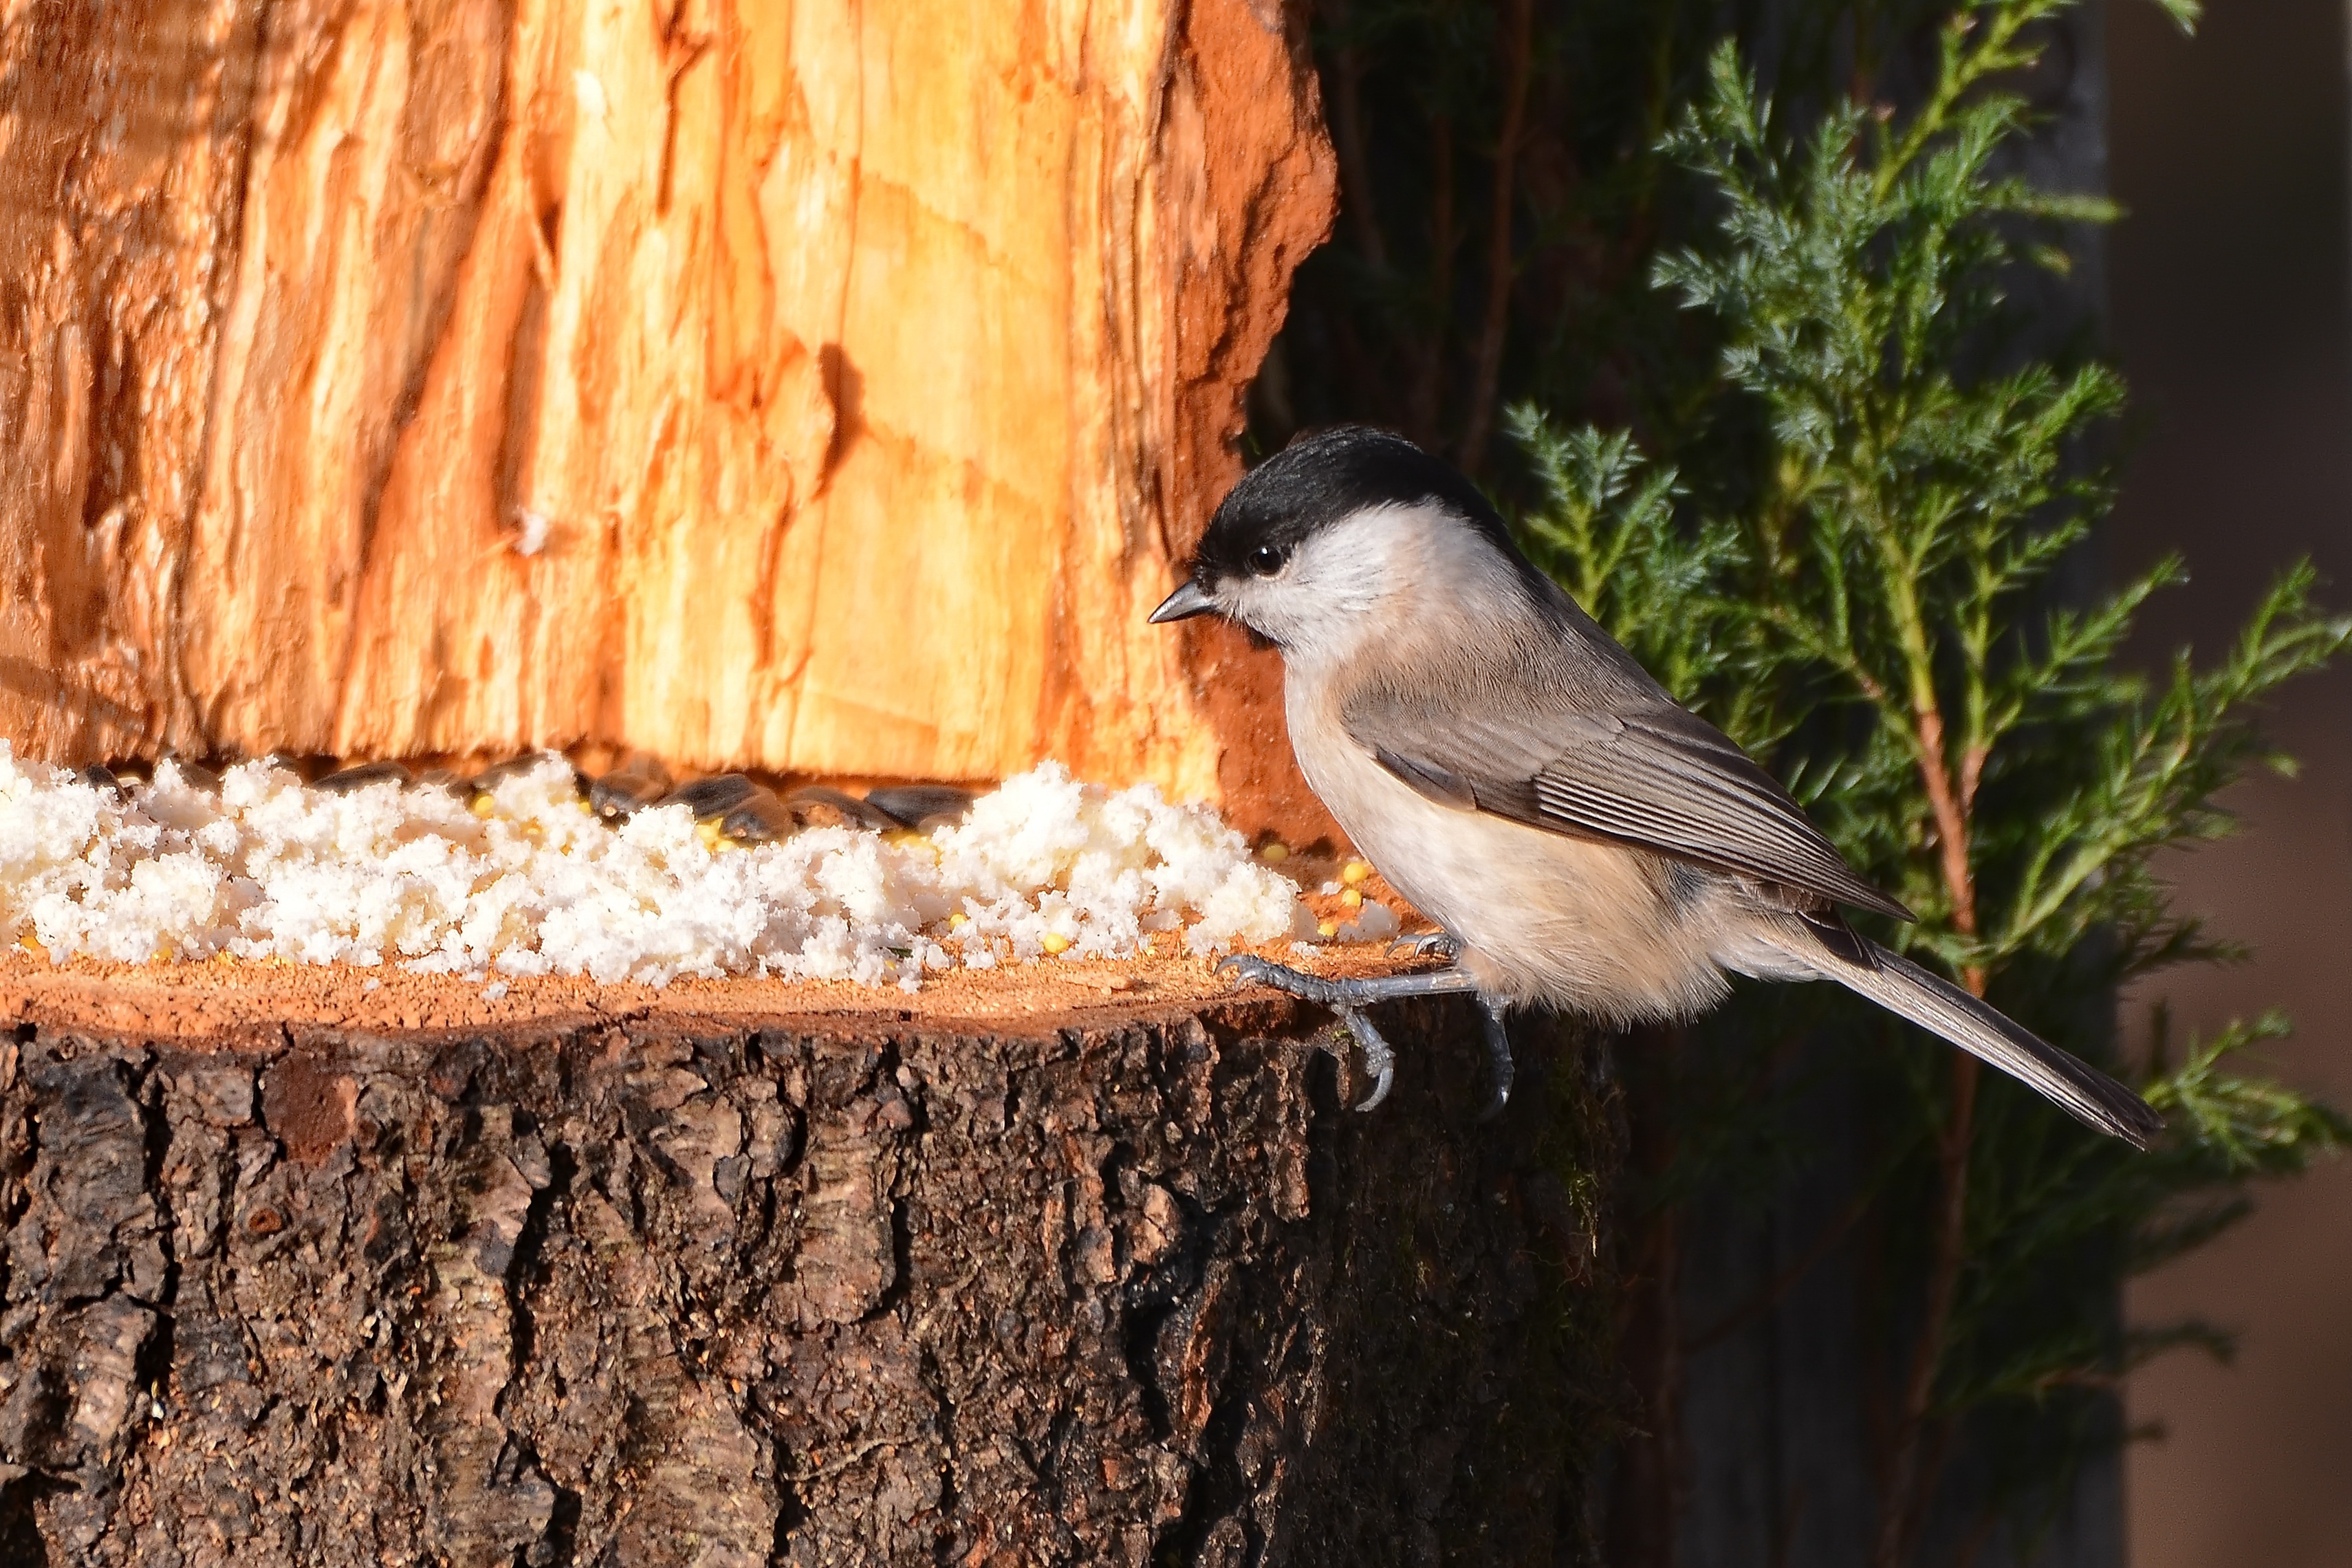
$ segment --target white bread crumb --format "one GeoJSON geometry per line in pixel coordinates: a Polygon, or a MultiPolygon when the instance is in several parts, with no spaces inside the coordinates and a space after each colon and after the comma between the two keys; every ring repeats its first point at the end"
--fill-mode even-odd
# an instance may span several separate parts
{"type": "Polygon", "coordinates": [[[677,976],[762,975],[918,986],[924,973],[1041,961],[1050,934],[1062,958],[1130,958],[1152,932],[1177,932],[1196,955],[1294,937],[1315,927],[1295,884],[1252,856],[1247,841],[1202,805],[1170,805],[1150,784],[1119,790],[1076,782],[1058,764],[1041,765],[977,801],[964,822],[917,840],[845,826],[812,828],[780,841],[713,851],[683,805],[640,812],[614,829],[581,809],[571,764],[553,755],[498,783],[486,818],[445,789],[385,781],[339,795],[306,787],[293,772],[258,761],[229,768],[214,795],[165,762],[152,782],[106,792],[58,767],[18,761],[0,740],[0,934],[63,960],[79,955],[135,963],[235,957],[404,968],[479,978],[557,973],[664,984],[677,976]]]}

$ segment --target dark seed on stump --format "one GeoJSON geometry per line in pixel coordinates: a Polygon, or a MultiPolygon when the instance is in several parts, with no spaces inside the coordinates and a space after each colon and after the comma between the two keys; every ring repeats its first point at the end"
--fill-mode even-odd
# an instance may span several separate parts
{"type": "Polygon", "coordinates": [[[93,764],[84,767],[78,775],[81,781],[100,790],[120,794],[120,782],[112,771],[101,764],[93,764]]]}
{"type": "Polygon", "coordinates": [[[655,801],[656,806],[687,805],[698,822],[721,818],[747,802],[762,787],[742,773],[732,773],[696,780],[655,801]]]}
{"type": "Polygon", "coordinates": [[[905,826],[926,829],[961,823],[976,797],[972,792],[951,785],[917,784],[870,790],[865,802],[905,826]]]}
{"type": "MultiPolygon", "coordinates": [[[[522,775],[549,761],[568,762],[559,752],[540,752],[508,760],[482,771],[472,779],[470,786],[472,793],[478,795],[490,793],[499,784],[511,778],[522,775]]],[[[572,770],[574,790],[584,795],[588,787],[586,778],[575,766],[572,770]]]]}
{"type": "Polygon", "coordinates": [[[410,770],[396,761],[381,761],[341,769],[318,780],[314,787],[330,793],[347,794],[370,785],[385,783],[406,784],[413,777],[410,770]]]}
{"type": "Polygon", "coordinates": [[[901,826],[899,819],[867,802],[824,785],[807,785],[794,790],[786,799],[786,804],[801,824],[807,826],[858,826],[883,832],[901,826]]]}
{"type": "Polygon", "coordinates": [[[508,779],[521,774],[536,765],[541,759],[536,753],[510,759],[485,769],[477,774],[471,782],[478,790],[492,789],[508,779]]]}
{"type": "Polygon", "coordinates": [[[801,824],[792,810],[771,791],[756,784],[750,797],[721,818],[720,832],[728,837],[744,842],[767,842],[790,837],[801,824]]]}
{"type": "Polygon", "coordinates": [[[188,759],[171,759],[186,786],[207,793],[218,793],[222,782],[219,774],[207,767],[188,759]]]}
{"type": "Polygon", "coordinates": [[[593,780],[589,790],[589,799],[594,814],[608,820],[625,819],[662,800],[672,789],[674,782],[669,771],[655,757],[640,754],[593,780]]]}

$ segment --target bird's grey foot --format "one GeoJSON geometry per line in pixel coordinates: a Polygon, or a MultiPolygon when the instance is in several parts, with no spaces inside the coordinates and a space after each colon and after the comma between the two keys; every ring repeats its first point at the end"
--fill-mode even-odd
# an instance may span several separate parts
{"type": "Polygon", "coordinates": [[[1336,1010],[1342,1022],[1362,1050],[1367,1070],[1374,1079],[1372,1092],[1355,1107],[1360,1112],[1370,1112],[1382,1103],[1390,1092],[1394,1079],[1394,1052],[1360,1008],[1341,1007],[1336,1010]]]}
{"type": "MultiPolygon", "coordinates": [[[[1366,1007],[1388,1000],[1475,991],[1475,981],[1465,972],[1456,968],[1403,975],[1330,980],[1252,955],[1237,954],[1220,960],[1218,972],[1232,972],[1246,982],[1263,984],[1333,1009],[1363,1049],[1367,1068],[1375,1080],[1372,1093],[1356,1108],[1367,1111],[1379,1106],[1389,1094],[1394,1076],[1394,1052],[1364,1013],[1366,1007]]],[[[1503,1047],[1505,1067],[1507,1073],[1507,1044],[1503,1047]]]]}
{"type": "Polygon", "coordinates": [[[1393,956],[1401,949],[1407,950],[1415,958],[1437,957],[1451,962],[1459,957],[1459,944],[1449,933],[1442,931],[1400,936],[1391,941],[1385,951],[1385,956],[1393,956]]]}
{"type": "Polygon", "coordinates": [[[1366,1069],[1374,1081],[1371,1093],[1355,1108],[1361,1112],[1373,1110],[1386,1100],[1393,1082],[1395,1056],[1392,1048],[1361,1009],[1340,1006],[1333,1008],[1339,1026],[1318,1035],[1313,1043],[1335,1058],[1345,1069],[1350,1063],[1349,1048],[1351,1044],[1361,1047],[1366,1069]]]}
{"type": "Polygon", "coordinates": [[[1481,998],[1481,1008],[1485,1020],[1485,1032],[1494,1082],[1493,1098],[1481,1114],[1480,1121],[1491,1121],[1502,1112],[1508,1101],[1515,1079],[1516,1070],[1506,1026],[1503,1006],[1481,998]]]}
{"type": "Polygon", "coordinates": [[[1232,972],[1246,982],[1262,984],[1333,1008],[1358,1008],[1404,998],[1475,991],[1475,982],[1465,970],[1448,969],[1408,974],[1329,980],[1253,955],[1236,954],[1222,959],[1217,965],[1218,973],[1232,972]]]}
{"type": "Polygon", "coordinates": [[[1246,983],[1264,984],[1297,997],[1329,1006],[1339,1006],[1338,984],[1286,965],[1248,954],[1234,954],[1222,959],[1215,966],[1217,973],[1232,973],[1246,983]]]}

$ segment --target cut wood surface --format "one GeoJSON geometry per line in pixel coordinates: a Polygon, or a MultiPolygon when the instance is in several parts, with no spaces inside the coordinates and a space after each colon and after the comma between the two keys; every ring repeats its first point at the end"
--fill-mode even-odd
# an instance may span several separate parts
{"type": "Polygon", "coordinates": [[[1244,822],[1320,821],[1286,763],[1268,661],[1222,635],[1142,622],[1238,464],[1243,392],[1281,318],[1289,273],[1328,226],[1334,180],[1298,16],[1269,0],[1131,0],[997,8],[932,0],[785,6],[733,0],[62,0],[5,8],[0,45],[0,735],[62,762],[179,752],[412,757],[590,742],[644,748],[679,766],[867,776],[992,779],[1055,755],[1086,775],[1229,801],[1244,822]]]}
{"type": "Polygon", "coordinates": [[[1580,1501],[1610,1390],[1591,1215],[1614,1155],[1603,1093],[1572,1052],[1525,1040],[1521,1101],[1497,1124],[1474,1121],[1486,1085],[1466,1005],[1397,1008],[1398,1092],[1377,1115],[1346,1110],[1333,1058],[1306,1040],[1320,1017],[1267,992],[1217,995],[1200,964],[981,978],[920,994],[726,982],[646,992],[537,981],[494,999],[452,980],[234,965],[105,972],[0,964],[0,1008],[19,1021],[0,1042],[0,1559],[14,1563],[1351,1563],[1583,1562],[1580,1501]]]}

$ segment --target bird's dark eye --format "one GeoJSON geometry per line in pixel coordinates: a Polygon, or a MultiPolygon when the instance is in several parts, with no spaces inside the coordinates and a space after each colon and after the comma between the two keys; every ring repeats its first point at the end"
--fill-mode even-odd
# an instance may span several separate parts
{"type": "Polygon", "coordinates": [[[1253,574],[1262,577],[1269,577],[1280,571],[1286,563],[1288,553],[1282,549],[1272,545],[1262,545],[1250,552],[1245,559],[1245,565],[1253,574]]]}

